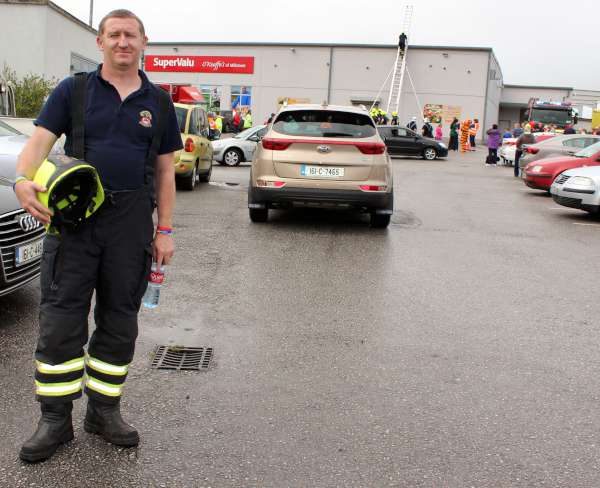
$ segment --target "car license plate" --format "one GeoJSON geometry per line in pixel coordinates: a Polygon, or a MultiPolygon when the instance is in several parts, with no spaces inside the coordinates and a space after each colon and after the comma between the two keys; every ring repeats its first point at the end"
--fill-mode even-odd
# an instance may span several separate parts
{"type": "Polygon", "coordinates": [[[345,172],[344,168],[336,167],[327,167],[319,166],[301,165],[301,176],[317,177],[326,178],[335,178],[344,177],[345,172]]]}
{"type": "Polygon", "coordinates": [[[28,244],[16,247],[15,252],[15,265],[18,267],[26,264],[38,258],[42,255],[43,251],[43,238],[28,244]]]}

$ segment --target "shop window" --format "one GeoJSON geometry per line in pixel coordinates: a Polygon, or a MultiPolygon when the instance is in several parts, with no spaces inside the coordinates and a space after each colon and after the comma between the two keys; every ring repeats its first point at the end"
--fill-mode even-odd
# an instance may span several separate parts
{"type": "Polygon", "coordinates": [[[73,75],[74,73],[95,71],[98,67],[98,63],[75,53],[71,53],[70,68],[70,74],[73,75]]]}
{"type": "Polygon", "coordinates": [[[251,87],[243,86],[231,86],[231,105],[232,109],[250,109],[251,105],[251,87]]]}
{"type": "Polygon", "coordinates": [[[221,109],[221,86],[203,85],[200,88],[200,89],[205,101],[202,105],[209,112],[219,112],[221,109]]]}

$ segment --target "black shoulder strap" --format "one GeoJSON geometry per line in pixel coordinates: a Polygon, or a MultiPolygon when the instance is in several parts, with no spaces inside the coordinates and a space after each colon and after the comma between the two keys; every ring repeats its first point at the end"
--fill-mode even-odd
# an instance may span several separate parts
{"type": "Polygon", "coordinates": [[[166,128],[166,120],[168,116],[170,97],[168,93],[162,89],[157,87],[157,91],[159,107],[156,125],[146,161],[145,176],[145,184],[153,186],[155,166],[156,160],[164,132],[166,128]]]}
{"type": "Polygon", "coordinates": [[[87,73],[83,72],[79,72],[74,75],[74,88],[72,93],[71,102],[72,139],[72,157],[83,160],[85,149],[85,133],[84,128],[87,85],[87,73]]]}

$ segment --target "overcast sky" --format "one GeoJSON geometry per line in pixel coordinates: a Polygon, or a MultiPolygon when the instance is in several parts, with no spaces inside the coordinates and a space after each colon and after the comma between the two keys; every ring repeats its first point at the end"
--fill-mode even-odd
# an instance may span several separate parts
{"type": "MultiPolygon", "coordinates": [[[[425,45],[492,47],[502,67],[505,84],[551,85],[600,90],[600,36],[597,26],[600,21],[600,0],[584,0],[502,1],[496,0],[413,0],[414,12],[410,42],[425,45]]],[[[94,28],[107,11],[127,7],[143,19],[150,41],[225,42],[293,42],[395,44],[401,28],[405,2],[397,0],[245,0],[217,0],[213,1],[175,0],[150,1],[144,0],[94,0],[94,28]]],[[[60,6],[87,23],[89,16],[89,0],[53,0],[60,6]]]]}

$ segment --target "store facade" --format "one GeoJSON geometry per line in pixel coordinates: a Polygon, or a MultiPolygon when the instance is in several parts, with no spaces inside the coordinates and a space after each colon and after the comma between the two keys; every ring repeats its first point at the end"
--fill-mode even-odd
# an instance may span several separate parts
{"type": "MultiPolygon", "coordinates": [[[[239,107],[251,109],[257,122],[261,122],[285,103],[321,103],[325,101],[331,104],[368,106],[377,101],[386,109],[391,81],[389,74],[395,62],[396,46],[321,44],[200,44],[151,43],[145,53],[142,65],[152,81],[159,83],[190,84],[197,87],[207,98],[206,106],[210,111],[229,110],[239,107]]],[[[497,121],[502,84],[501,72],[492,50],[487,48],[472,48],[414,46],[409,49],[407,63],[412,83],[405,77],[401,99],[400,120],[405,121],[424,112],[436,122],[448,123],[452,117],[465,118],[479,118],[483,124],[497,121]]]]}

